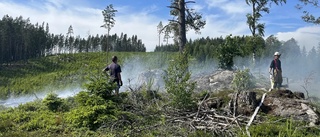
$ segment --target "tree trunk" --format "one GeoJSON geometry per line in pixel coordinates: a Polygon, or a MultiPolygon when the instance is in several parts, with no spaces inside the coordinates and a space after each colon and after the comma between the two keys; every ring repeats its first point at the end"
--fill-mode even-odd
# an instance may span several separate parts
{"type": "Polygon", "coordinates": [[[185,1],[183,0],[179,0],[179,24],[180,22],[179,27],[180,25],[179,30],[179,49],[180,53],[182,53],[184,49],[186,42],[186,27],[185,12],[186,8],[185,10],[185,1]]]}

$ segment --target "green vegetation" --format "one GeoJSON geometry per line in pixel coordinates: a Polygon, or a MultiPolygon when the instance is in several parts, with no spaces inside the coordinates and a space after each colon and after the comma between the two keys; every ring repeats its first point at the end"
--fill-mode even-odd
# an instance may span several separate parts
{"type": "MultiPolygon", "coordinates": [[[[111,63],[111,56],[116,55],[120,58],[119,63],[121,64],[132,59],[136,58],[140,62],[151,62],[144,64],[146,68],[150,68],[150,69],[163,67],[171,57],[175,53],[151,53],[135,52],[137,53],[129,52],[119,52],[105,53],[100,52],[96,53],[90,53],[64,54],[53,56],[49,56],[42,58],[35,59],[31,59],[26,62],[21,61],[12,63],[12,65],[8,66],[0,66],[0,98],[6,98],[11,95],[30,94],[45,91],[53,92],[70,87],[77,87],[81,86],[89,80],[85,78],[88,77],[95,78],[92,76],[97,76],[105,66],[107,64],[111,63]]],[[[130,64],[134,65],[134,62],[130,64]]]]}
{"type": "Polygon", "coordinates": [[[191,74],[189,71],[188,66],[189,66],[188,61],[188,56],[185,51],[184,53],[177,55],[177,57],[172,61],[170,63],[168,67],[166,76],[165,77],[165,83],[166,91],[169,93],[172,105],[178,108],[182,109],[186,109],[194,107],[195,103],[192,98],[193,91],[195,87],[195,82],[189,82],[189,81],[191,74]]]}
{"type": "MultiPolygon", "coordinates": [[[[263,123],[258,124],[256,125],[252,125],[249,129],[250,132],[252,137],[273,137],[277,136],[278,137],[316,137],[320,136],[320,129],[309,127],[304,125],[308,124],[300,121],[295,121],[291,118],[285,119],[278,117],[267,116],[267,120],[263,123]]],[[[247,135],[239,132],[238,136],[243,137],[247,137],[247,135]]]]}
{"type": "MultiPolygon", "coordinates": [[[[40,82],[45,81],[49,83],[58,85],[71,83],[75,80],[83,86],[83,90],[73,97],[65,98],[59,98],[53,91],[42,100],[38,100],[20,105],[15,108],[1,108],[0,115],[0,136],[8,137],[15,136],[49,136],[62,137],[77,136],[86,137],[97,136],[102,137],[125,136],[143,136],[147,137],[158,136],[223,136],[223,132],[219,133],[202,130],[190,130],[190,125],[178,125],[174,121],[174,116],[181,117],[176,112],[183,112],[187,107],[189,111],[197,111],[197,107],[194,103],[203,100],[203,98],[221,98],[225,104],[230,100],[228,94],[234,92],[233,90],[214,93],[207,92],[199,93],[193,93],[194,83],[188,83],[190,76],[187,65],[189,61],[187,54],[180,54],[174,57],[175,53],[112,53],[106,57],[106,53],[78,53],[80,54],[60,55],[30,60],[22,66],[13,66],[2,68],[1,73],[5,74],[11,72],[12,75],[1,75],[4,79],[8,79],[10,83],[15,83],[16,79],[31,82],[27,80],[36,77],[33,82],[40,82]],[[122,92],[119,96],[115,96],[111,91],[114,85],[108,83],[108,77],[101,72],[106,60],[112,55],[118,55],[120,59],[120,64],[130,60],[136,57],[144,62],[151,62],[147,68],[151,69],[168,64],[167,73],[173,75],[167,79],[167,89],[169,94],[151,90],[150,86],[153,82],[152,78],[144,87],[126,92],[122,92]],[[48,77],[51,76],[61,76],[61,79],[53,79],[48,77]],[[43,65],[55,63],[53,62],[59,62],[54,65],[43,65]],[[12,71],[18,72],[20,73],[12,73],[12,71]],[[173,80],[178,80],[178,82],[173,82],[173,80]],[[204,94],[213,94],[208,96],[204,94]]],[[[250,133],[254,136],[266,136],[270,135],[281,136],[319,136],[319,131],[315,128],[296,128],[303,127],[307,123],[297,122],[292,120],[286,121],[282,121],[277,118],[267,118],[267,122],[250,126],[250,133]]],[[[241,71],[237,76],[239,83],[233,83],[239,87],[247,88],[250,79],[249,74],[249,70],[241,71]]],[[[29,94],[33,93],[31,89],[46,89],[42,87],[48,85],[43,82],[43,84],[38,84],[36,88],[31,86],[25,90],[25,94],[29,94]]],[[[20,89],[19,84],[11,85],[10,89],[20,89]]],[[[9,89],[6,85],[1,85],[1,89],[9,89]]],[[[20,85],[26,87],[30,83],[20,85]]],[[[243,136],[241,131],[238,135],[243,136]]],[[[5,90],[0,93],[7,92],[5,90]]]]}
{"type": "Polygon", "coordinates": [[[248,90],[253,87],[254,87],[254,83],[252,81],[251,75],[249,69],[244,69],[246,70],[238,70],[238,71],[235,75],[232,82],[232,86],[235,90],[240,91],[244,91],[248,90]]]}
{"type": "MultiPolygon", "coordinates": [[[[208,60],[218,60],[219,68],[233,70],[236,65],[247,66],[251,63],[236,64],[234,60],[237,56],[248,57],[253,53],[253,66],[266,63],[263,60],[271,56],[274,51],[280,51],[288,63],[295,63],[300,60],[307,65],[315,63],[304,60],[320,57],[314,47],[308,56],[303,49],[301,52],[299,46],[295,40],[291,39],[285,42],[281,42],[272,36],[265,40],[261,37],[256,36],[256,30],[262,37],[264,32],[264,25],[258,22],[261,17],[260,12],[269,12],[268,2],[281,3],[286,0],[258,1],[246,0],[247,4],[252,6],[254,15],[248,14],[247,22],[253,36],[234,36],[230,35],[225,38],[203,38],[187,41],[186,31],[193,28],[197,33],[207,23],[202,19],[202,15],[187,7],[185,0],[171,0],[170,13],[174,18],[164,28],[159,24],[158,31],[159,35],[165,31],[165,38],[169,40],[169,32],[173,34],[175,45],[158,45],[155,51],[162,51],[161,53],[144,53],[146,49],[143,43],[136,35],[129,37],[125,34],[116,34],[109,36],[109,32],[114,23],[113,18],[116,12],[110,4],[103,12],[105,24],[101,26],[109,30],[107,35],[93,36],[89,35],[87,39],[72,36],[72,25],[68,30],[67,36],[50,34],[48,25],[30,24],[30,20],[25,20],[21,17],[15,19],[5,15],[0,22],[1,31],[0,37],[0,96],[4,99],[12,95],[33,94],[44,91],[50,92],[43,100],[39,99],[13,108],[0,107],[0,136],[8,137],[15,136],[45,136],[64,137],[75,136],[86,137],[97,136],[102,137],[125,136],[187,136],[191,137],[198,136],[233,136],[235,132],[239,136],[247,136],[241,131],[237,132],[238,127],[242,131],[245,120],[238,122],[242,117],[228,117],[227,111],[223,111],[230,101],[230,93],[236,92],[232,90],[221,91],[217,93],[210,91],[204,91],[200,93],[193,92],[197,83],[189,82],[191,74],[189,68],[191,61],[204,62],[208,60]],[[109,82],[109,77],[101,72],[102,68],[109,63],[112,55],[117,55],[120,59],[119,63],[122,64],[133,59],[132,66],[136,65],[134,59],[144,63],[144,67],[149,69],[160,68],[166,68],[165,84],[167,93],[152,90],[153,79],[150,79],[143,87],[124,92],[118,96],[114,95],[112,89],[116,86],[109,82]],[[81,91],[73,97],[59,98],[55,91],[73,86],[77,87],[82,86],[83,91],[81,91]],[[224,127],[210,130],[199,130],[213,127],[200,126],[204,123],[224,127]],[[180,53],[162,53],[166,51],[176,51],[179,49],[180,53]],[[112,52],[111,54],[104,51],[121,51],[121,53],[112,52]],[[233,123],[237,123],[237,128],[229,126],[233,123]],[[214,119],[223,119],[215,123],[214,119]],[[227,124],[219,123],[224,120],[227,124]],[[212,101],[204,105],[205,101],[212,101]],[[206,121],[200,121],[207,118],[210,118],[206,121]],[[142,53],[132,53],[132,51],[142,53]],[[257,55],[257,65],[255,60],[257,55]]],[[[277,136],[281,137],[302,136],[319,136],[320,131],[318,128],[306,127],[306,123],[289,119],[261,115],[260,119],[264,119],[259,124],[250,126],[250,132],[252,136],[277,136]]],[[[238,92],[250,89],[254,82],[251,78],[249,69],[237,72],[233,80],[233,88],[238,92]]]]}
{"type": "MultiPolygon", "coordinates": [[[[60,34],[51,34],[49,31],[49,24],[42,23],[42,24],[37,23],[35,24],[29,23],[32,22],[28,19],[23,19],[22,16],[15,18],[5,15],[0,21],[0,26],[1,30],[0,33],[0,65],[6,64],[7,65],[11,65],[10,63],[21,60],[25,61],[28,59],[48,56],[49,55],[53,55],[67,53],[73,53],[110,51],[133,52],[145,52],[146,48],[143,43],[141,39],[138,39],[137,35],[129,36],[126,34],[120,33],[122,34],[102,35],[90,35],[86,38],[82,38],[79,36],[73,36],[73,29],[71,24],[68,30],[67,36],[60,34]]],[[[111,22],[105,22],[108,24],[111,22]]]]}

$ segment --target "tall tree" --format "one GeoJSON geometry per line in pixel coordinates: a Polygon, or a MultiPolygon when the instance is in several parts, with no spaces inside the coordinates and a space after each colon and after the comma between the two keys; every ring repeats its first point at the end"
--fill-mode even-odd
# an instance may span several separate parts
{"type": "Polygon", "coordinates": [[[193,29],[198,33],[200,33],[200,29],[202,29],[206,23],[206,21],[202,19],[202,15],[194,10],[187,7],[187,4],[190,3],[196,3],[193,1],[189,1],[185,2],[185,0],[171,0],[171,6],[167,6],[170,8],[171,8],[170,14],[174,16],[175,18],[169,21],[168,27],[171,27],[174,32],[173,32],[178,39],[179,47],[179,51],[181,52],[183,51],[187,40],[186,37],[186,31],[189,29],[193,29]]]}
{"type": "Polygon", "coordinates": [[[163,26],[162,22],[160,21],[157,27],[158,37],[159,37],[158,40],[158,46],[160,46],[160,44],[161,34],[164,27],[163,26]]]}
{"type": "Polygon", "coordinates": [[[103,27],[107,29],[107,40],[106,44],[107,44],[103,50],[106,51],[108,50],[108,39],[111,28],[114,27],[115,23],[115,18],[114,20],[115,14],[118,11],[114,9],[112,4],[111,4],[107,6],[102,12],[104,19],[104,24],[100,27],[103,27]]]}
{"type": "Polygon", "coordinates": [[[286,0],[246,0],[246,3],[250,6],[252,7],[252,13],[248,13],[247,16],[247,23],[249,26],[249,28],[253,36],[260,35],[260,36],[264,36],[264,32],[265,24],[260,23],[258,22],[262,16],[262,14],[263,12],[268,13],[270,12],[268,5],[269,4],[270,6],[273,2],[274,3],[277,5],[284,3],[286,3],[286,0]],[[258,35],[257,33],[256,31],[258,31],[258,35]]]}
{"type": "Polygon", "coordinates": [[[72,35],[73,33],[73,28],[71,24],[68,29],[67,36],[67,37],[72,35]]]}
{"type": "Polygon", "coordinates": [[[66,35],[68,36],[66,36],[65,45],[67,45],[68,54],[69,53],[73,53],[73,43],[74,37],[72,36],[73,34],[73,28],[71,24],[68,29],[68,31],[66,35]]]}
{"type": "MultiPolygon", "coordinates": [[[[269,4],[270,6],[273,2],[274,3],[277,5],[284,3],[286,3],[286,0],[246,0],[246,3],[250,6],[252,7],[252,13],[248,13],[247,16],[247,23],[252,34],[252,36],[262,36],[263,38],[264,34],[265,25],[266,24],[262,23],[257,22],[261,19],[262,15],[263,12],[268,13],[270,12],[268,5],[269,4]]],[[[253,63],[255,63],[255,57],[256,49],[254,46],[252,53],[253,51],[253,63]]],[[[256,45],[255,41],[252,42],[254,42],[253,45],[256,45]]]]}
{"type": "MultiPolygon", "coordinates": [[[[320,17],[318,16],[319,17],[313,16],[315,15],[309,12],[311,11],[303,10],[303,14],[304,14],[302,17],[302,18],[305,22],[317,24],[320,24],[320,17]]],[[[304,4],[300,5],[302,4],[297,4],[296,7],[297,9],[301,10],[305,7],[306,7],[305,9],[309,7],[307,7],[308,5],[312,7],[318,8],[320,7],[319,5],[319,1],[317,0],[298,0],[302,3],[304,4]]]]}

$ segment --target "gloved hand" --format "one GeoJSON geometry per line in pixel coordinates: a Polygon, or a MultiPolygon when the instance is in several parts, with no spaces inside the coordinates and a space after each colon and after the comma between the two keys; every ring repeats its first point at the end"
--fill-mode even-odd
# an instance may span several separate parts
{"type": "Polygon", "coordinates": [[[121,79],[119,84],[120,84],[121,87],[123,84],[122,80],[121,79]]]}

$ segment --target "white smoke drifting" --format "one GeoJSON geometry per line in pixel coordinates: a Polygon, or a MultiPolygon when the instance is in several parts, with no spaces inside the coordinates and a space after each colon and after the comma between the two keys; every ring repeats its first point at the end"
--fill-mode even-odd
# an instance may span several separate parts
{"type": "MultiPolygon", "coordinates": [[[[314,60],[314,64],[308,65],[302,64],[306,61],[293,61],[288,56],[284,58],[280,58],[282,62],[283,76],[288,77],[289,81],[289,89],[293,91],[298,91],[306,93],[306,89],[309,93],[309,96],[313,96],[320,97],[319,91],[320,87],[319,78],[320,80],[320,72],[317,68],[318,60],[314,60]]],[[[138,77],[142,74],[151,71],[158,70],[155,72],[158,72],[165,70],[167,66],[162,62],[168,62],[169,58],[164,57],[159,55],[160,56],[145,57],[139,57],[139,56],[123,59],[122,68],[122,74],[121,72],[123,83],[124,85],[120,88],[120,92],[128,91],[130,87],[134,89],[140,87],[143,81],[138,77]]],[[[249,68],[252,73],[261,75],[267,78],[269,77],[268,71],[270,63],[273,59],[273,55],[270,55],[270,58],[264,60],[260,60],[258,65],[253,66],[251,58],[234,58],[235,68],[242,69],[249,68]]],[[[212,61],[198,62],[194,60],[190,62],[190,70],[192,74],[192,77],[197,77],[205,75],[212,73],[217,70],[217,61],[212,61]]],[[[39,99],[43,99],[49,92],[43,92],[26,96],[18,97],[13,96],[5,100],[0,100],[0,105],[7,107],[15,107],[21,104],[39,99]]],[[[75,95],[82,90],[79,85],[78,87],[70,88],[63,90],[55,92],[59,97],[63,98],[70,97],[75,95]]],[[[156,76],[152,75],[156,81],[160,81],[157,86],[160,87],[164,87],[164,83],[159,80],[163,76],[156,76]]]]}

